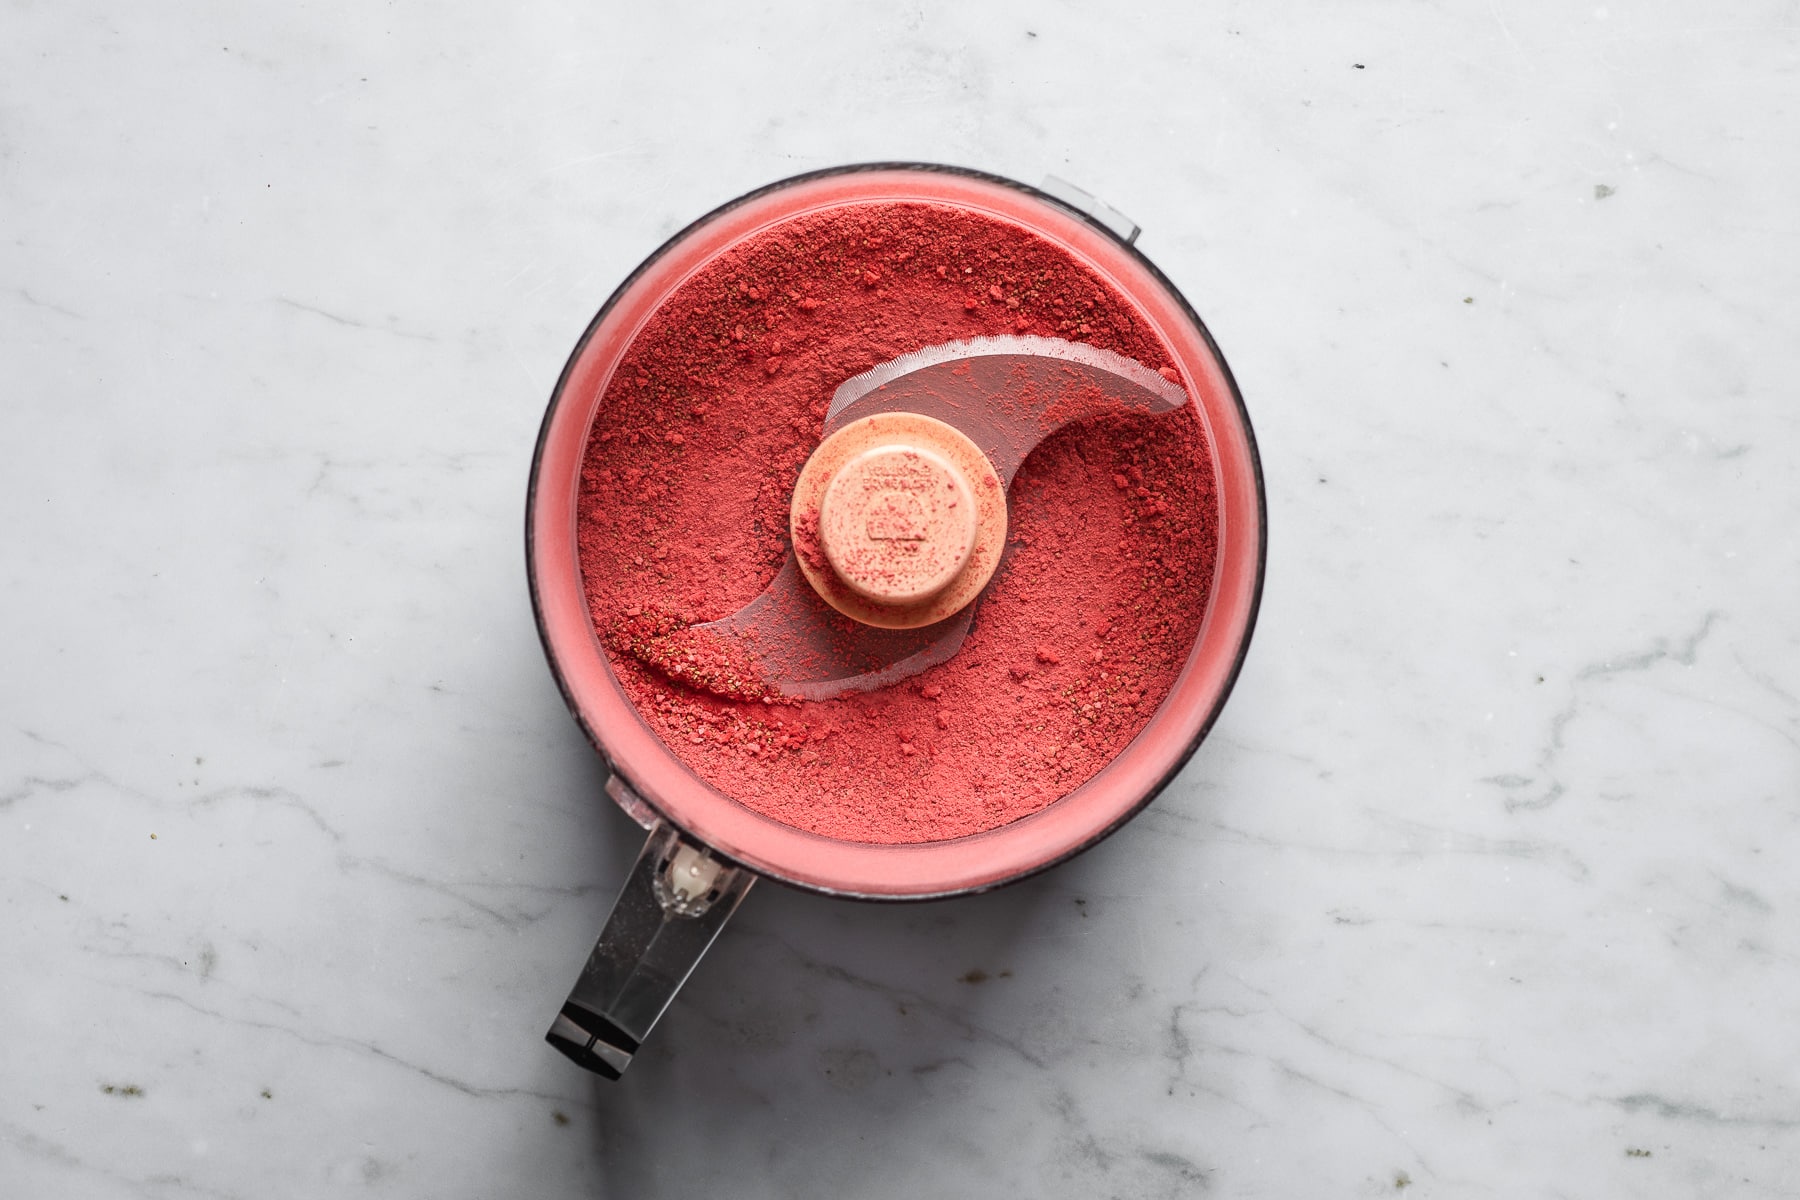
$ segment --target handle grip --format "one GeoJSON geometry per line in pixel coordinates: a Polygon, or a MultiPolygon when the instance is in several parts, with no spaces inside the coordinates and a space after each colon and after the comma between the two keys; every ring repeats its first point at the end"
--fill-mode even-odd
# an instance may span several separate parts
{"type": "Polygon", "coordinates": [[[579,1066],[616,1081],[753,883],[755,874],[715,859],[707,848],[684,838],[672,825],[658,821],[629,873],[590,958],[545,1039],[579,1066]]]}

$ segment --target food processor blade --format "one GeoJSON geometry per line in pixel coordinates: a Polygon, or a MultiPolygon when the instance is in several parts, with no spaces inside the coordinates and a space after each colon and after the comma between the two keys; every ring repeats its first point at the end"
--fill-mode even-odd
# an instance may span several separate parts
{"type": "MultiPolygon", "coordinates": [[[[846,381],[836,389],[822,432],[824,440],[851,423],[878,413],[916,413],[950,424],[979,447],[1005,490],[1032,449],[1068,423],[1112,412],[1170,413],[1189,401],[1182,384],[1132,359],[1087,344],[1036,336],[1002,336],[947,343],[906,354],[846,381]]],[[[812,701],[889,686],[950,659],[961,646],[971,626],[979,599],[934,624],[908,629],[879,628],[844,616],[824,601],[804,575],[792,552],[766,589],[736,614],[674,633],[674,638],[727,645],[765,693],[812,701]]],[[[658,666],[657,654],[639,655],[658,666]]]]}

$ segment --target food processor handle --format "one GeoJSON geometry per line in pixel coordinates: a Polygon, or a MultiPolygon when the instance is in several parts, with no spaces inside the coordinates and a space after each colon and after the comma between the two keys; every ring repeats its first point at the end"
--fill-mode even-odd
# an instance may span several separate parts
{"type": "Polygon", "coordinates": [[[579,1065],[609,1079],[618,1079],[647,1035],[754,882],[754,873],[713,857],[711,851],[660,820],[651,826],[649,837],[628,876],[585,968],[546,1037],[551,1044],[579,1065]]]}

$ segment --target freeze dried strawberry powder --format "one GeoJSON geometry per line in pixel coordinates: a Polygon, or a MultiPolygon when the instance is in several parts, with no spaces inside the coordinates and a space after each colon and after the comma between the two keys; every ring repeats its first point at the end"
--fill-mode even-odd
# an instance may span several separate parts
{"type": "Polygon", "coordinates": [[[950,661],[887,689],[814,703],[772,697],[731,643],[685,627],[730,615],[760,593],[789,554],[789,504],[800,469],[817,445],[832,392],[849,377],[918,348],[980,336],[1033,334],[1091,343],[1175,376],[1168,350],[1129,300],[1057,245],[992,214],[929,202],[856,202],[796,216],[754,233],[692,274],[639,329],[603,395],[583,459],[578,536],[587,606],[623,689],[650,727],[703,780],[756,812],[822,836],[867,843],[921,843],[983,832],[1040,810],[1089,779],[1132,740],[1168,693],[1200,631],[1214,570],[1217,502],[1211,459],[1194,404],[1167,415],[1117,414],[1070,425],[1041,443],[1011,486],[1007,554],[977,605],[969,637],[950,661]]]}

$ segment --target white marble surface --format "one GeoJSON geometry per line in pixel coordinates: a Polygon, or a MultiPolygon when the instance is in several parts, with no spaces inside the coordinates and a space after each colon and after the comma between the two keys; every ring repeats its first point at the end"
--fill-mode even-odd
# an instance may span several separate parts
{"type": "Polygon", "coordinates": [[[1800,5],[1488,3],[1457,5],[805,5],[11,4],[0,17],[0,963],[0,1192],[17,1197],[526,1196],[1789,1196],[1800,1194],[1800,419],[1800,5]],[[536,424],[566,352],[605,293],[664,236],[722,199],[797,170],[868,158],[926,158],[1088,185],[1146,226],[1142,244],[1208,318],[1249,398],[1268,468],[1273,548],[1261,625],[1243,680],[1213,738],[1150,813],[1077,863],[998,895],[924,907],[866,908],[760,887],[620,1086],[590,1081],[541,1042],[637,843],[543,667],[522,581],[522,498],[536,424]]]}

